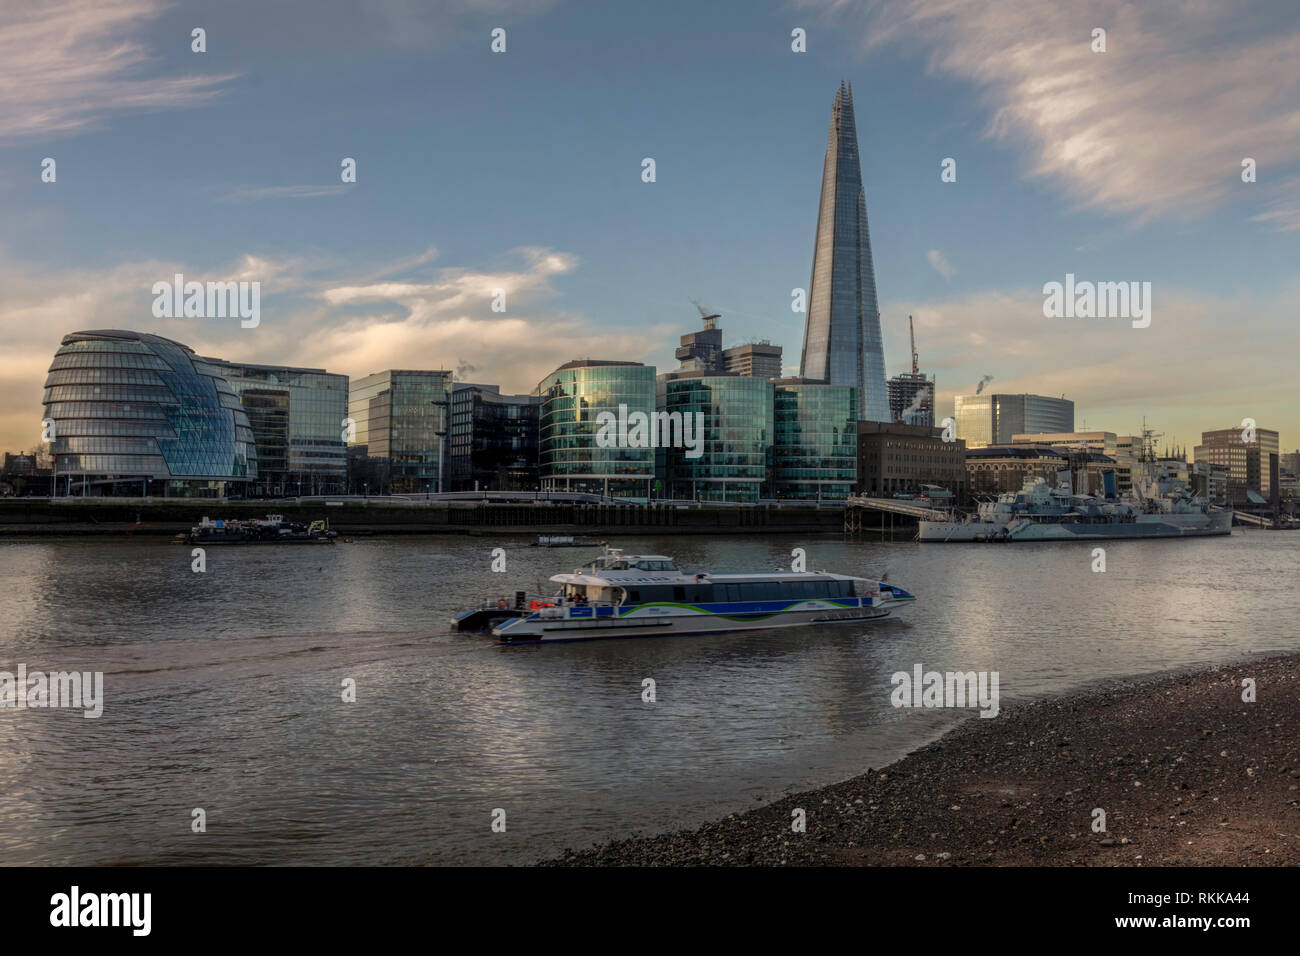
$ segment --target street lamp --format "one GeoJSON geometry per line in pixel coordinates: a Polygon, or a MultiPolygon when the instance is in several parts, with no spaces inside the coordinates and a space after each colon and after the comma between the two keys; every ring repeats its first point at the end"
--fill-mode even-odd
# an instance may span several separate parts
{"type": "Polygon", "coordinates": [[[441,494],[444,490],[443,485],[443,471],[446,454],[446,439],[448,432],[448,409],[450,402],[444,398],[443,400],[431,400],[430,404],[443,410],[441,425],[441,430],[435,430],[434,434],[439,440],[437,492],[441,494]]]}

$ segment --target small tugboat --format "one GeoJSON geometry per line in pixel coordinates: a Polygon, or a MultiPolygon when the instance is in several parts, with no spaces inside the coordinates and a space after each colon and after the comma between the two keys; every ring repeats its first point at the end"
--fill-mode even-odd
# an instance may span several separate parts
{"type": "Polygon", "coordinates": [[[499,644],[524,644],[620,637],[708,634],[806,625],[857,622],[880,619],[915,601],[913,594],[883,581],[826,572],[689,572],[678,569],[672,558],[660,555],[625,555],[619,549],[607,548],[603,556],[572,573],[554,575],[549,580],[561,585],[555,597],[530,599],[518,591],[513,602],[503,598],[460,613],[451,622],[455,630],[490,630],[499,644]]]}
{"type": "Polygon", "coordinates": [[[337,532],[328,529],[327,521],[316,520],[306,524],[285,521],[282,515],[272,514],[263,519],[220,519],[212,521],[206,517],[187,534],[178,535],[177,542],[206,545],[247,544],[330,544],[337,538],[337,532]]]}

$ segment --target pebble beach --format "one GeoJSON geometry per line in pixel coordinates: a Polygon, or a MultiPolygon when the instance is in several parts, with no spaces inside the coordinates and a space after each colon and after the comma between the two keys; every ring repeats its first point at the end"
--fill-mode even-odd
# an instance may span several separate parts
{"type": "Polygon", "coordinates": [[[541,865],[598,866],[1153,866],[1280,866],[1300,864],[1300,656],[1284,656],[1114,682],[1073,695],[1008,705],[994,719],[971,718],[937,741],[886,767],[689,830],[625,840],[566,854],[541,865]],[[1254,701],[1244,701],[1246,679],[1254,681],[1254,701]],[[793,829],[800,809],[807,829],[793,829]]]}

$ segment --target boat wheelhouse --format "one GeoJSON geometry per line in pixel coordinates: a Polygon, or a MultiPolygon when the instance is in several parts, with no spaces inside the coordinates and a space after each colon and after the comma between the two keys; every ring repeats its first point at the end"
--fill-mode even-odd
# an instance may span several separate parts
{"type": "MultiPolygon", "coordinates": [[[[609,548],[603,556],[571,573],[554,575],[549,579],[560,587],[551,600],[516,602],[516,608],[500,607],[500,618],[491,622],[493,635],[502,643],[531,643],[617,637],[723,633],[731,631],[876,620],[915,600],[912,594],[882,581],[825,572],[696,572],[680,570],[669,556],[657,555],[627,555],[609,548]]],[[[457,627],[484,611],[466,611],[452,622],[457,627]]]]}

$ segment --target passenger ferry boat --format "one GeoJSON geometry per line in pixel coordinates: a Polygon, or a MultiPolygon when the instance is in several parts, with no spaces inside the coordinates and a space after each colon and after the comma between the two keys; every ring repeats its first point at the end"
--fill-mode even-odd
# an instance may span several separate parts
{"type": "Polygon", "coordinates": [[[551,600],[525,600],[521,591],[513,608],[503,598],[494,610],[487,606],[462,612],[451,623],[459,630],[490,628],[498,643],[509,644],[671,635],[697,635],[794,626],[870,621],[886,617],[915,600],[911,593],[882,581],[825,572],[690,572],[679,569],[670,557],[659,555],[628,555],[609,547],[601,558],[571,573],[554,575],[549,579],[561,587],[551,600]]]}

